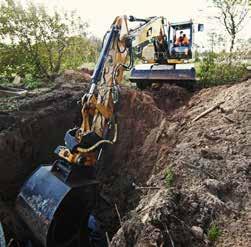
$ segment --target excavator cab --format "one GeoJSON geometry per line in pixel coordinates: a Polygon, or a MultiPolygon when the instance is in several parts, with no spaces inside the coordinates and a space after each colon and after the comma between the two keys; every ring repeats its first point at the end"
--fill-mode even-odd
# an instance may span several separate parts
{"type": "Polygon", "coordinates": [[[193,33],[193,23],[190,21],[186,22],[178,23],[171,23],[169,27],[168,33],[169,47],[170,58],[173,59],[191,59],[192,57],[192,53],[193,33]]]}

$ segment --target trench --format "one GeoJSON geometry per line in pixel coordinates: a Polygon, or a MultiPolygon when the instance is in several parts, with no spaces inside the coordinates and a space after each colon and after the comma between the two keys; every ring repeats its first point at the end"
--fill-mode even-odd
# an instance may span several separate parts
{"type": "MultiPolygon", "coordinates": [[[[164,116],[185,103],[189,97],[185,91],[174,87],[173,91],[162,89],[157,92],[142,92],[123,88],[118,112],[119,132],[119,140],[114,146],[105,148],[106,153],[98,170],[97,178],[100,183],[99,188],[98,205],[94,212],[104,231],[108,233],[110,240],[120,226],[118,211],[121,217],[125,217],[128,212],[136,207],[139,200],[139,195],[134,189],[133,184],[144,184],[150,177],[153,169],[152,164],[156,158],[158,149],[144,146],[145,138],[150,135],[152,130],[159,125],[164,116]]],[[[59,90],[43,97],[34,98],[17,112],[1,115],[0,150],[0,197],[1,208],[0,218],[8,239],[13,238],[20,240],[30,234],[19,220],[14,208],[16,197],[23,183],[39,165],[52,163],[57,157],[52,153],[56,146],[62,145],[65,131],[80,124],[80,107],[77,103],[82,94],[77,89],[59,90]]]]}

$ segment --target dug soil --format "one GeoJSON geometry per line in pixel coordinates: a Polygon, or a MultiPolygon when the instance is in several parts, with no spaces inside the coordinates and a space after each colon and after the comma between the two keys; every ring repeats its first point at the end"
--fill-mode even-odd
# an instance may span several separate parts
{"type": "MultiPolygon", "coordinates": [[[[109,148],[98,173],[100,202],[97,218],[101,221],[111,241],[110,245],[119,247],[134,246],[138,247],[165,246],[249,246],[251,242],[251,200],[249,196],[251,163],[250,155],[251,113],[250,102],[251,80],[234,85],[214,87],[191,93],[180,87],[167,85],[158,90],[140,91],[122,86],[118,111],[119,134],[118,142],[109,148]]],[[[16,233],[20,231],[13,208],[16,195],[25,180],[39,164],[51,163],[56,157],[52,154],[55,147],[62,144],[65,131],[80,123],[80,107],[77,102],[88,88],[86,83],[61,84],[52,90],[31,94],[23,98],[1,98],[1,104],[7,104],[0,113],[0,218],[8,232],[16,233]]]]}

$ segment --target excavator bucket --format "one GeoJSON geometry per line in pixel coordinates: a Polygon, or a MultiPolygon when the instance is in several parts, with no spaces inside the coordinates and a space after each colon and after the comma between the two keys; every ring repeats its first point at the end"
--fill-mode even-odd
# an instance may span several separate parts
{"type": "Polygon", "coordinates": [[[172,65],[139,65],[141,66],[137,66],[131,70],[131,74],[129,80],[132,82],[136,83],[137,85],[140,89],[144,89],[148,86],[149,86],[153,83],[173,83],[186,87],[186,81],[187,83],[187,87],[190,87],[191,82],[195,82],[195,69],[192,67],[183,67],[179,65],[178,67],[176,64],[176,68],[172,65]]]}
{"type": "Polygon", "coordinates": [[[16,205],[16,209],[19,215],[30,231],[34,241],[45,247],[69,247],[88,246],[88,222],[90,210],[94,208],[96,201],[96,192],[97,181],[84,178],[80,175],[82,171],[73,172],[79,176],[71,180],[72,172],[64,167],[64,171],[60,170],[62,167],[59,160],[58,164],[42,166],[34,172],[32,176],[25,182],[17,198],[16,205]]]}

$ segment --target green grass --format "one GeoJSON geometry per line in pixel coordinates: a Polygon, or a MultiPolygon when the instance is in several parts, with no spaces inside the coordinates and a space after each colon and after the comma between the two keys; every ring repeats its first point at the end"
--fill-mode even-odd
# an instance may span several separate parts
{"type": "Polygon", "coordinates": [[[166,187],[171,187],[174,181],[174,175],[173,171],[169,168],[168,167],[165,171],[164,178],[165,176],[165,183],[166,187]]]}
{"type": "Polygon", "coordinates": [[[209,240],[212,241],[216,241],[219,237],[221,233],[221,232],[219,228],[216,224],[212,224],[209,229],[207,235],[209,240]]]}

